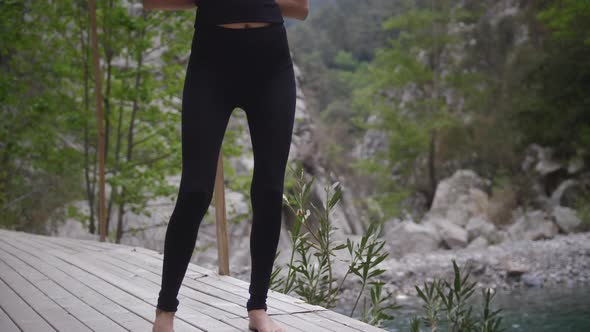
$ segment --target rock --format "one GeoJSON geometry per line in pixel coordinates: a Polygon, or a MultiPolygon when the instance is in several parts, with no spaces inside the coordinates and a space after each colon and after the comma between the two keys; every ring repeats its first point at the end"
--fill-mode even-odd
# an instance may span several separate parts
{"type": "Polygon", "coordinates": [[[486,236],[486,238],[488,241],[489,245],[491,245],[498,244],[511,239],[509,233],[505,230],[495,230],[497,231],[491,233],[486,236]]]}
{"type": "Polygon", "coordinates": [[[423,224],[431,224],[435,226],[443,241],[449,248],[453,249],[458,248],[462,248],[466,246],[468,242],[468,234],[465,229],[446,219],[440,218],[431,218],[423,224]]]}
{"type": "Polygon", "coordinates": [[[573,174],[578,172],[584,168],[584,159],[579,156],[577,156],[569,160],[567,168],[569,174],[573,174]]]}
{"type": "Polygon", "coordinates": [[[556,189],[552,193],[550,199],[553,206],[557,206],[559,205],[569,207],[575,207],[576,202],[579,197],[583,194],[583,190],[581,184],[577,181],[572,179],[568,179],[560,183],[556,189]]]}
{"type": "Polygon", "coordinates": [[[528,286],[529,287],[542,287],[544,283],[544,278],[540,275],[536,273],[523,273],[520,278],[524,285],[528,286]]]}
{"type": "Polygon", "coordinates": [[[515,223],[508,228],[509,237],[513,240],[517,240],[526,239],[530,240],[549,239],[556,235],[559,230],[556,224],[548,218],[544,212],[540,210],[534,210],[526,213],[517,219],[515,223]]]}
{"type": "MultiPolygon", "coordinates": [[[[496,231],[496,227],[482,216],[475,216],[469,220],[465,228],[468,233],[469,242],[478,237],[490,235],[496,231]]],[[[486,243],[487,246],[487,240],[486,243]]]]}
{"type": "Polygon", "coordinates": [[[552,148],[548,147],[543,147],[537,144],[531,144],[525,152],[525,157],[524,161],[522,165],[522,169],[526,171],[532,169],[533,169],[541,175],[544,176],[548,174],[552,173],[562,168],[563,166],[561,163],[553,158],[554,152],[552,148]]]}
{"type": "Polygon", "coordinates": [[[500,188],[496,188],[489,199],[488,216],[487,220],[495,225],[504,225],[512,223],[512,211],[518,207],[517,193],[515,187],[511,185],[505,185],[500,188]]]}
{"type": "Polygon", "coordinates": [[[466,225],[470,218],[481,215],[487,216],[488,208],[488,196],[486,192],[490,186],[490,181],[480,177],[474,172],[470,170],[459,170],[454,173],[452,177],[441,180],[438,184],[431,208],[424,217],[425,221],[431,217],[442,218],[462,227],[466,225]]]}
{"type": "Polygon", "coordinates": [[[435,227],[430,224],[420,224],[410,221],[401,221],[387,231],[384,236],[387,241],[391,254],[396,257],[400,257],[408,253],[413,252],[423,253],[438,249],[440,245],[441,239],[435,227]]]}
{"type": "Polygon", "coordinates": [[[510,279],[520,279],[521,275],[525,273],[530,271],[530,267],[529,266],[519,262],[510,260],[506,262],[505,261],[504,267],[506,271],[506,277],[510,279]]]}
{"type": "Polygon", "coordinates": [[[488,246],[488,241],[485,237],[481,236],[479,236],[473,240],[467,247],[467,248],[472,249],[483,248],[487,246],[488,246]]]}
{"type": "Polygon", "coordinates": [[[552,210],[552,215],[556,223],[563,232],[569,233],[577,231],[580,227],[582,223],[575,210],[567,207],[557,206],[552,210]]]}
{"type": "Polygon", "coordinates": [[[486,263],[473,258],[468,258],[465,262],[463,268],[466,272],[473,276],[479,276],[483,275],[486,271],[487,267],[486,263]]]}

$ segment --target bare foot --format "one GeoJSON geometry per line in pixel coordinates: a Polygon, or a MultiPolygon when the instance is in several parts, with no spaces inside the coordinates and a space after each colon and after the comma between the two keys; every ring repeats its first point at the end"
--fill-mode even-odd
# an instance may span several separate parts
{"type": "Polygon", "coordinates": [[[256,309],[248,311],[249,321],[248,326],[250,330],[261,332],[286,332],[285,328],[279,325],[273,320],[270,318],[264,309],[256,309]]]}
{"type": "Polygon", "coordinates": [[[153,327],[152,332],[174,332],[173,325],[173,321],[175,312],[164,311],[156,307],[156,316],[153,327]]]}

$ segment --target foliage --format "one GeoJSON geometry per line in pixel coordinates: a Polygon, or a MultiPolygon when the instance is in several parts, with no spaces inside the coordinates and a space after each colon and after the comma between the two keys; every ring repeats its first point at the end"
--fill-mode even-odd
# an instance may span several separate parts
{"type": "Polygon", "coordinates": [[[456,7],[453,1],[437,1],[425,6],[407,0],[401,13],[384,21],[382,25],[384,30],[393,32],[394,37],[383,47],[377,49],[375,58],[355,74],[364,85],[354,90],[352,101],[353,108],[357,109],[356,125],[365,129],[377,130],[387,136],[387,149],[371,156],[370,161],[362,160],[355,165],[380,179],[377,183],[378,200],[390,216],[408,191],[425,191],[431,200],[436,186],[440,165],[456,157],[458,150],[443,148],[451,143],[453,131],[463,126],[462,119],[466,111],[460,106],[479,98],[478,90],[473,88],[479,80],[478,76],[463,70],[462,61],[454,49],[462,45],[465,32],[455,31],[451,27],[473,20],[473,13],[456,7]],[[367,121],[370,116],[377,120],[367,121]]]}
{"type": "Polygon", "coordinates": [[[379,266],[389,254],[383,251],[384,241],[378,238],[381,229],[379,224],[371,224],[358,242],[347,239],[345,243],[333,240],[332,235],[337,228],[331,224],[330,213],[343,195],[338,182],[325,187],[325,206],[319,207],[309,200],[315,178],[306,181],[301,163],[297,162],[296,170],[290,165],[290,171],[294,174],[295,182],[292,193],[284,194],[284,201],[295,217],[295,223],[289,232],[292,242],[292,250],[285,277],[279,277],[284,266],[275,266],[271,281],[271,288],[286,294],[294,292],[307,302],[329,308],[334,308],[347,277],[354,275],[362,282],[350,314],[352,318],[362,296],[363,302],[361,320],[376,325],[394,318],[389,311],[399,308],[396,303],[386,303],[389,296],[382,293],[383,282],[377,279],[386,271],[379,266]],[[339,261],[348,262],[348,268],[344,276],[339,281],[333,272],[334,266],[339,261]],[[339,251],[348,250],[349,260],[342,260],[339,251]],[[369,296],[365,291],[369,286],[369,296]],[[312,224],[317,222],[317,228],[312,224]],[[367,306],[367,297],[370,302],[367,306]]]}
{"type": "Polygon", "coordinates": [[[517,122],[523,133],[523,144],[534,142],[555,148],[558,153],[557,157],[564,159],[581,158],[590,162],[590,152],[587,147],[590,146],[590,97],[587,92],[590,82],[590,64],[587,60],[590,56],[590,6],[586,0],[568,0],[557,2],[547,2],[532,13],[537,19],[530,24],[539,31],[542,37],[542,43],[532,45],[536,51],[536,55],[529,70],[522,76],[522,87],[516,91],[526,97],[514,101],[517,122]]]}
{"type": "MultiPolygon", "coordinates": [[[[0,220],[4,226],[29,231],[48,232],[47,220],[62,220],[67,216],[79,219],[91,233],[96,232],[97,198],[97,151],[93,61],[90,48],[88,5],[87,1],[53,2],[13,0],[1,2],[0,89],[1,112],[0,117],[0,220]],[[79,209],[79,201],[86,201],[84,210],[79,209]]],[[[157,197],[173,197],[176,190],[170,183],[169,176],[181,173],[180,116],[183,76],[189,56],[194,17],[193,11],[143,11],[141,1],[108,0],[97,2],[97,17],[103,91],[104,123],[106,138],[107,221],[109,233],[117,242],[126,230],[133,230],[134,225],[124,225],[123,216],[128,212],[149,216],[147,202],[157,197]]],[[[224,145],[225,156],[240,154],[230,142],[224,145]]],[[[225,165],[229,175],[232,167],[225,165]]]]}
{"type": "Polygon", "coordinates": [[[84,21],[84,17],[77,17],[76,6],[35,1],[2,0],[0,4],[0,37],[2,41],[0,45],[0,223],[5,227],[42,232],[48,215],[61,216],[56,210],[78,194],[70,189],[82,186],[79,170],[83,159],[78,151],[80,142],[78,129],[84,117],[82,113],[68,111],[80,105],[79,96],[80,88],[75,78],[82,75],[78,50],[68,47],[78,39],[76,30],[69,27],[84,21]]]}
{"type": "Polygon", "coordinates": [[[472,313],[473,307],[467,303],[473,294],[476,282],[468,283],[469,272],[464,277],[453,258],[454,281],[451,283],[443,279],[436,279],[428,285],[425,281],[423,288],[415,286],[419,297],[422,299],[425,312],[424,316],[412,318],[411,329],[412,332],[419,332],[421,322],[433,332],[439,331],[441,327],[446,325],[447,331],[454,332],[498,332],[506,330],[501,327],[502,317],[498,315],[503,309],[492,310],[490,305],[495,293],[492,293],[491,289],[482,289],[482,296],[484,300],[481,316],[477,317],[472,313]]]}
{"type": "MultiPolygon", "coordinates": [[[[292,243],[289,262],[285,266],[275,265],[271,278],[271,289],[287,294],[295,293],[308,303],[333,308],[342,292],[342,287],[348,276],[356,276],[361,283],[349,316],[353,317],[362,296],[363,300],[359,320],[378,326],[394,319],[392,312],[402,307],[388,294],[382,294],[384,282],[378,279],[385,271],[380,264],[389,256],[384,250],[384,240],[379,237],[382,224],[373,222],[357,242],[347,238],[345,244],[332,240],[331,236],[337,228],[331,225],[330,212],[342,198],[342,191],[338,182],[324,188],[326,194],[323,207],[318,207],[311,200],[314,178],[306,181],[301,163],[297,161],[296,168],[289,167],[294,179],[291,192],[284,194],[284,201],[295,217],[295,222],[289,232],[292,243]],[[337,261],[346,262],[348,267],[343,277],[339,281],[333,272],[337,261]],[[347,249],[349,259],[343,259],[339,251],[347,249]],[[369,296],[364,291],[370,285],[369,296]]],[[[464,276],[453,259],[454,279],[451,284],[445,280],[436,280],[430,285],[425,283],[423,288],[415,287],[425,310],[425,315],[412,318],[411,331],[419,332],[422,322],[436,332],[444,323],[449,326],[448,331],[476,332],[500,332],[501,317],[498,315],[501,309],[492,311],[490,305],[493,295],[489,289],[482,290],[484,301],[481,315],[477,318],[472,312],[473,308],[468,302],[474,291],[475,283],[468,283],[468,274],[464,276]]]]}

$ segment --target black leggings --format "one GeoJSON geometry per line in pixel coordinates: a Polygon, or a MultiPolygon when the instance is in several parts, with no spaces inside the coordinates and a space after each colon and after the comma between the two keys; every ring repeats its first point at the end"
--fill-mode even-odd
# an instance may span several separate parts
{"type": "Polygon", "coordinates": [[[165,311],[176,311],[179,303],[177,296],[195,245],[199,226],[212,199],[218,156],[228,121],[234,108],[241,108],[246,113],[254,156],[254,171],[250,190],[253,213],[250,237],[250,255],[252,265],[249,290],[250,296],[246,304],[247,310],[258,309],[267,310],[266,300],[281,228],[282,200],[285,171],[289,154],[294,120],[296,97],[295,77],[284,23],[275,23],[261,27],[238,29],[196,23],[193,37],[190,58],[186,74],[182,99],[181,131],[182,135],[182,173],[177,200],[167,228],[165,239],[161,289],[159,293],[157,307],[165,311]]]}

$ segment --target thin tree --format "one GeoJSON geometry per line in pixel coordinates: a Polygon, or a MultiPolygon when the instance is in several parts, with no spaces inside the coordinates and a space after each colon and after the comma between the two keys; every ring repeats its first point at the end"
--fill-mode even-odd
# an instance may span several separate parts
{"type": "Polygon", "coordinates": [[[102,107],[102,93],[100,65],[97,38],[96,13],[96,7],[95,0],[89,0],[89,11],[91,23],[91,34],[95,74],[96,114],[98,130],[99,162],[99,225],[100,241],[104,243],[106,236],[106,228],[105,211],[106,209],[105,198],[105,136],[102,118],[103,120],[102,107]]]}

